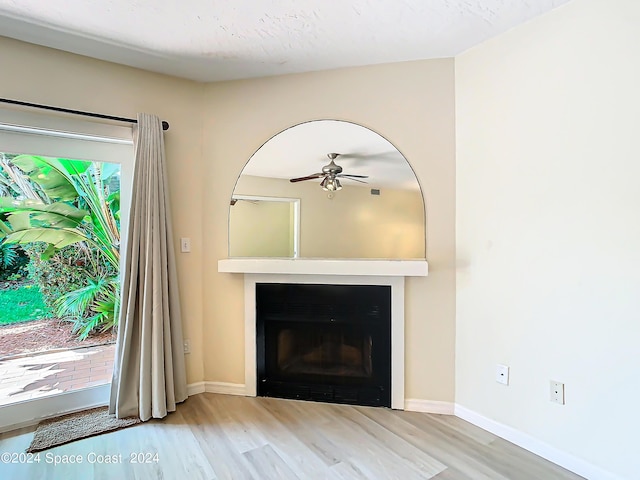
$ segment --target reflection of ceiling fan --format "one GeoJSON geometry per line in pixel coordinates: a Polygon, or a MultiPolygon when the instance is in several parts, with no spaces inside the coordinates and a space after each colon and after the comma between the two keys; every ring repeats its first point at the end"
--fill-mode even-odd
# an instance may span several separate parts
{"type": "Polygon", "coordinates": [[[322,172],[313,174],[303,177],[289,179],[292,183],[319,178],[323,178],[320,185],[324,190],[331,191],[336,191],[342,189],[339,178],[344,178],[360,182],[361,183],[368,183],[358,178],[368,178],[368,176],[358,175],[342,174],[343,169],[333,161],[341,154],[335,153],[330,153],[326,155],[330,158],[330,163],[326,165],[322,168],[322,172]]]}

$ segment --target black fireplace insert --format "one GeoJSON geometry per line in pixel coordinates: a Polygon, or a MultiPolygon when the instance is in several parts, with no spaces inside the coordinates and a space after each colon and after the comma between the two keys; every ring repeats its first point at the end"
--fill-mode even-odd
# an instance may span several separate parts
{"type": "Polygon", "coordinates": [[[256,287],[257,391],[259,396],[277,397],[374,406],[391,406],[391,286],[360,285],[289,284],[257,283],[256,287]]]}

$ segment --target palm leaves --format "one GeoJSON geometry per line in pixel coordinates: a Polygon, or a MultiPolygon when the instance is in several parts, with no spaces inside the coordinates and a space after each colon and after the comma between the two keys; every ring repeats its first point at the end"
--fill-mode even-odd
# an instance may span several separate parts
{"type": "Polygon", "coordinates": [[[72,320],[75,324],[74,330],[83,338],[96,329],[106,330],[116,325],[119,294],[117,277],[120,255],[119,210],[120,206],[119,183],[114,176],[119,170],[119,165],[97,163],[86,161],[28,155],[19,155],[12,158],[2,153],[0,163],[0,191],[3,195],[0,199],[0,244],[31,244],[35,242],[43,242],[48,245],[41,255],[42,260],[52,259],[60,249],[73,245],[85,252],[85,257],[90,265],[86,265],[86,285],[62,295],[54,303],[59,316],[72,320]]]}
{"type": "Polygon", "coordinates": [[[117,324],[117,319],[115,315],[119,308],[119,286],[117,277],[104,277],[96,279],[89,278],[89,283],[85,286],[70,292],[60,297],[55,303],[55,308],[57,316],[75,318],[73,331],[78,334],[81,340],[85,339],[92,331],[99,329],[103,332],[108,330],[117,324]]]}
{"type": "Polygon", "coordinates": [[[0,243],[0,270],[4,270],[8,269],[13,266],[18,262],[19,258],[18,247],[15,245],[0,243]]]}

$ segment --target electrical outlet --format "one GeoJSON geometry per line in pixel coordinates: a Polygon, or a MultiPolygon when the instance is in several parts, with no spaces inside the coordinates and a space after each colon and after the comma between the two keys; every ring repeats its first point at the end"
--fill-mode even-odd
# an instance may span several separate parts
{"type": "Polygon", "coordinates": [[[191,242],[190,238],[189,238],[184,237],[180,239],[180,245],[182,254],[183,253],[187,253],[191,252],[191,242]]]}
{"type": "Polygon", "coordinates": [[[504,365],[498,364],[496,367],[496,382],[506,385],[510,384],[509,383],[509,367],[504,365]]]}
{"type": "Polygon", "coordinates": [[[565,404],[564,385],[563,383],[557,382],[552,380],[550,383],[550,402],[557,403],[563,405],[565,404]]]}
{"type": "Polygon", "coordinates": [[[190,340],[188,339],[184,339],[183,344],[183,349],[185,354],[189,354],[190,352],[190,340]]]}

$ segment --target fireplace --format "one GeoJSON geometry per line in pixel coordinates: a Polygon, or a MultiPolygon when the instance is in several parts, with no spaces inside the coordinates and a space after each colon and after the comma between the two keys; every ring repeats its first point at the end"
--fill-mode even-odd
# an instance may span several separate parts
{"type": "Polygon", "coordinates": [[[314,259],[223,259],[218,262],[219,272],[244,273],[244,384],[220,383],[217,391],[250,396],[258,396],[257,323],[256,290],[257,284],[272,284],[385,286],[391,289],[391,409],[404,409],[405,403],[404,387],[405,379],[404,361],[405,353],[405,313],[404,309],[405,289],[405,276],[426,276],[428,268],[426,261],[338,260],[314,259]]]}
{"type": "Polygon", "coordinates": [[[264,396],[375,406],[391,407],[391,285],[351,285],[256,283],[256,337],[257,395],[264,396]]]}

